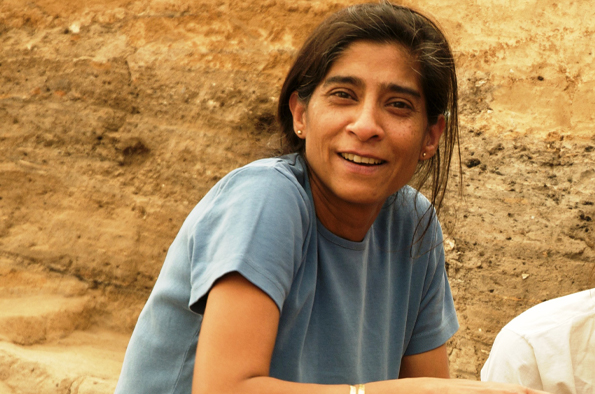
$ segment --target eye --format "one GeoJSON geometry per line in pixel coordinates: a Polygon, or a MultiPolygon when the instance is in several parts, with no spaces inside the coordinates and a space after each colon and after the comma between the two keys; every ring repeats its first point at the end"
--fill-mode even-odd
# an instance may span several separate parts
{"type": "Polygon", "coordinates": [[[338,91],[331,92],[331,96],[332,96],[343,99],[353,99],[353,96],[349,93],[345,91],[341,90],[336,90],[338,91]]]}
{"type": "Polygon", "coordinates": [[[405,101],[399,100],[397,101],[393,101],[388,103],[388,106],[393,108],[400,109],[406,109],[410,110],[413,109],[411,105],[405,101]]]}

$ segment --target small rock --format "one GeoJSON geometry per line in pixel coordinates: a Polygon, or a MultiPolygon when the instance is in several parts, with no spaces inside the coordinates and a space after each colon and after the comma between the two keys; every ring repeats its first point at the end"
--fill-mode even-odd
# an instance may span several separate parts
{"type": "Polygon", "coordinates": [[[77,21],[69,26],[69,30],[74,34],[79,34],[80,32],[80,25],[77,21]]]}
{"type": "Polygon", "coordinates": [[[471,158],[465,162],[465,165],[469,168],[475,167],[481,164],[481,162],[479,159],[475,158],[471,158]]]}
{"type": "Polygon", "coordinates": [[[452,239],[444,239],[444,248],[446,252],[448,252],[452,251],[455,247],[455,241],[452,239]]]}
{"type": "Polygon", "coordinates": [[[582,211],[579,216],[580,220],[586,221],[588,222],[592,220],[591,216],[585,215],[582,211]]]}
{"type": "Polygon", "coordinates": [[[489,155],[493,155],[499,151],[501,151],[505,149],[502,143],[499,143],[496,145],[488,151],[489,155]]]}

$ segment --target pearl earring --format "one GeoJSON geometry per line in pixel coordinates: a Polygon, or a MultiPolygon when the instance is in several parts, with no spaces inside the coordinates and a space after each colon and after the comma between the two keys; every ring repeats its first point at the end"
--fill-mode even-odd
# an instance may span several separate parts
{"type": "Polygon", "coordinates": [[[302,134],[302,131],[301,130],[297,130],[297,134],[300,135],[302,134]]]}

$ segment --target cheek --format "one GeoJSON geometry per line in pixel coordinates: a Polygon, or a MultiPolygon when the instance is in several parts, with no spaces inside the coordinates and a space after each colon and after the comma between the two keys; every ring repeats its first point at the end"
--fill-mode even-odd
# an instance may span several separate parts
{"type": "Polygon", "coordinates": [[[307,118],[306,131],[305,137],[306,145],[314,146],[324,144],[326,140],[328,140],[330,135],[329,131],[333,129],[332,125],[328,121],[329,117],[324,114],[320,114],[315,112],[315,108],[314,107],[307,118]]]}
{"type": "Polygon", "coordinates": [[[398,136],[395,139],[394,144],[399,151],[403,152],[407,152],[413,155],[418,154],[421,150],[423,146],[425,139],[425,133],[421,132],[418,127],[411,126],[411,127],[405,129],[400,131],[398,136]]]}

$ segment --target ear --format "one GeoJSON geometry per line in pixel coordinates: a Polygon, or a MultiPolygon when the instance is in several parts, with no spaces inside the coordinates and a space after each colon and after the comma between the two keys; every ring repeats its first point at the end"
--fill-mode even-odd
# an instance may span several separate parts
{"type": "Polygon", "coordinates": [[[289,104],[290,110],[292,114],[294,131],[299,138],[304,139],[306,134],[306,104],[302,102],[299,98],[297,91],[294,91],[291,95],[289,100],[289,104]],[[301,133],[297,133],[298,129],[301,133]]]}
{"type": "Polygon", "coordinates": [[[427,160],[434,156],[439,146],[439,142],[442,135],[445,129],[446,123],[445,117],[440,114],[435,124],[429,126],[424,139],[424,144],[421,151],[419,160],[427,160]]]}

